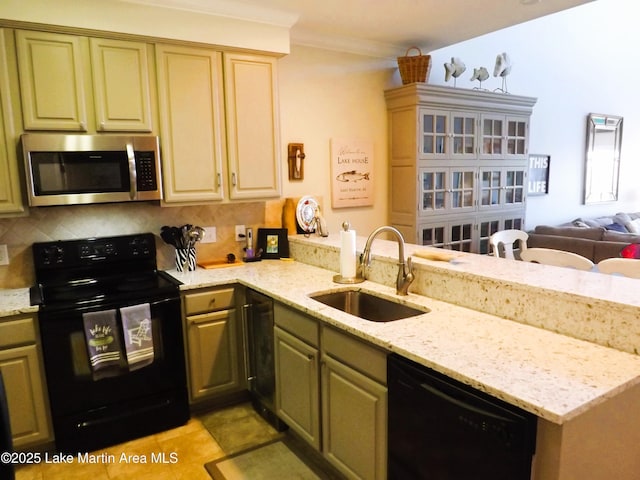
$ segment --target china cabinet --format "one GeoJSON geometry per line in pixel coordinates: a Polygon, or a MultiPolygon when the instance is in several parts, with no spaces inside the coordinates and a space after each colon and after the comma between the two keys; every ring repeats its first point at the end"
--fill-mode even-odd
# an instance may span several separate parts
{"type": "Polygon", "coordinates": [[[493,231],[524,226],[529,128],[529,121],[536,98],[502,94],[485,91],[420,84],[416,83],[388,90],[385,94],[389,119],[390,149],[390,221],[410,242],[478,253],[488,253],[487,238],[493,231]]]}

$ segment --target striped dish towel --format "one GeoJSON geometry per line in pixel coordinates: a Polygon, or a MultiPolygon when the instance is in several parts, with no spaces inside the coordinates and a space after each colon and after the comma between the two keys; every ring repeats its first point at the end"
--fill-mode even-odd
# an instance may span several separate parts
{"type": "Polygon", "coordinates": [[[121,348],[117,333],[116,309],[83,313],[83,321],[85,334],[91,366],[94,372],[111,367],[118,367],[121,359],[121,348]]]}
{"type": "Polygon", "coordinates": [[[154,352],[150,306],[147,302],[143,304],[120,308],[120,311],[125,339],[125,348],[130,371],[136,370],[152,363],[154,359],[154,352]]]}

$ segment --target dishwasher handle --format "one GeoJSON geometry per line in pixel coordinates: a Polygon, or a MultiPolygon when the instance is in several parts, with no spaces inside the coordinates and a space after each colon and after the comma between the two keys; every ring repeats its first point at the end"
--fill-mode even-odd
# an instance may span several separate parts
{"type": "Polygon", "coordinates": [[[449,403],[453,404],[462,409],[482,416],[509,423],[513,423],[512,419],[499,415],[466,402],[449,395],[442,391],[426,383],[420,383],[420,387],[433,395],[434,395],[449,403]]]}

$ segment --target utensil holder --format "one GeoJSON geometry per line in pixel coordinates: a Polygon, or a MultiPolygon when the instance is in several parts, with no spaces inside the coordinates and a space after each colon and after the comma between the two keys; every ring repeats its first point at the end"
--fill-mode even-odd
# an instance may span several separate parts
{"type": "Polygon", "coordinates": [[[196,271],[196,248],[176,248],[176,268],[178,272],[189,271],[196,271]]]}

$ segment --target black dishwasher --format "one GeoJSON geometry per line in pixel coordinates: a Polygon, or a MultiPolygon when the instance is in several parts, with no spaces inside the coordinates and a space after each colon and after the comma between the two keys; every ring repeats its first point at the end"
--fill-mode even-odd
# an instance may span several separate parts
{"type": "Polygon", "coordinates": [[[534,415],[454,380],[398,355],[391,354],[388,361],[388,443],[389,447],[388,470],[388,480],[422,479],[435,480],[530,480],[532,459],[535,449],[537,419],[534,415]]]}

